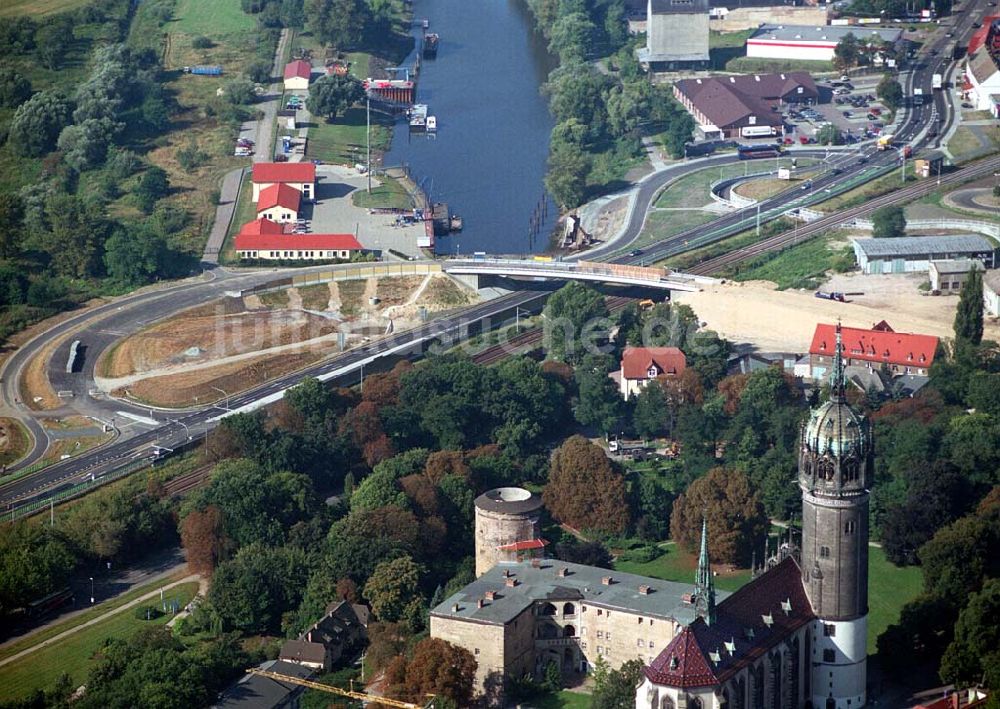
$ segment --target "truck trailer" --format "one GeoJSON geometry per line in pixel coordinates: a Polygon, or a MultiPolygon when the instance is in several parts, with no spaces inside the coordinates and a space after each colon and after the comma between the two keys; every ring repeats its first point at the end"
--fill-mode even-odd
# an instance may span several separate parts
{"type": "Polygon", "coordinates": [[[943,77],[941,73],[936,73],[932,75],[932,87],[934,90],[938,90],[942,89],[943,85],[943,77]]]}

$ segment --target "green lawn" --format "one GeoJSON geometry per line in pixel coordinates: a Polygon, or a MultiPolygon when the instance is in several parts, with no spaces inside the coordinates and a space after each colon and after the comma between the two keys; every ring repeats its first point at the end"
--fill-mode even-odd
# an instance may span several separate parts
{"type": "MultiPolygon", "coordinates": [[[[655,207],[674,208],[687,208],[700,207],[711,202],[710,191],[711,184],[719,180],[742,175],[768,172],[776,169],[776,164],[781,167],[791,167],[792,158],[781,158],[773,162],[769,160],[747,161],[740,163],[707,168],[681,178],[669,184],[661,193],[655,203],[655,207]]],[[[816,163],[815,159],[797,158],[798,169],[816,163]]]]}
{"type": "MultiPolygon", "coordinates": [[[[342,116],[338,116],[333,123],[329,123],[321,117],[314,117],[308,133],[307,158],[342,164],[353,164],[364,161],[366,156],[366,111],[364,107],[358,106],[350,109],[342,116]]],[[[371,135],[371,146],[373,151],[388,149],[391,138],[391,119],[385,114],[373,110],[371,116],[372,120],[371,135]]]]}
{"type": "Polygon", "coordinates": [[[355,191],[352,195],[352,201],[355,206],[365,208],[377,207],[386,208],[408,209],[413,207],[413,201],[398,180],[382,176],[382,184],[373,186],[371,193],[363,189],[355,191]]]}
{"type": "Polygon", "coordinates": [[[833,62],[828,61],[786,60],[740,56],[730,60],[725,67],[727,71],[747,73],[761,73],[791,71],[806,71],[814,73],[834,72],[833,62]]]}
{"type": "MultiPolygon", "coordinates": [[[[24,697],[37,689],[46,689],[64,672],[69,674],[73,681],[73,686],[78,686],[84,682],[94,656],[107,638],[128,638],[146,624],[164,624],[170,619],[169,614],[151,621],[137,620],[131,607],[102,622],[82,630],[60,642],[39,650],[0,668],[0,684],[3,688],[4,700],[11,700],[24,697]]],[[[182,608],[197,593],[198,583],[192,582],[175,587],[165,594],[165,600],[169,603],[176,599],[182,608]]]]}
{"type": "MultiPolygon", "coordinates": [[[[900,170],[894,170],[889,173],[841,194],[831,199],[812,206],[813,209],[829,213],[861,204],[873,198],[900,188],[903,182],[900,170]]],[[[908,167],[906,175],[906,183],[912,182],[917,179],[914,175],[912,167],[908,167]]]]}
{"type": "Polygon", "coordinates": [[[842,234],[832,233],[820,238],[815,238],[777,253],[764,255],[750,262],[747,267],[742,268],[732,275],[733,279],[739,281],[766,280],[776,283],[780,290],[791,288],[817,288],[826,271],[840,269],[847,271],[854,267],[853,249],[849,246],[831,247],[831,241],[840,239],[842,234]]]}
{"type": "Polygon", "coordinates": [[[89,4],[90,0],[5,0],[0,6],[0,16],[8,16],[23,15],[40,16],[52,14],[74,9],[89,4]]]}
{"type": "Polygon", "coordinates": [[[239,195],[231,224],[220,255],[222,262],[229,262],[235,260],[235,253],[233,249],[233,238],[241,229],[243,225],[254,220],[256,216],[256,205],[252,200],[252,181],[248,172],[245,178],[239,195]]]}
{"type": "Polygon", "coordinates": [[[559,692],[525,702],[520,705],[527,709],[589,709],[591,705],[591,695],[564,690],[559,692]]]}
{"type": "Polygon", "coordinates": [[[889,625],[898,621],[901,610],[904,605],[918,596],[922,590],[922,574],[920,568],[915,566],[897,567],[887,560],[882,549],[878,547],[869,547],[869,605],[867,646],[869,654],[876,653],[876,639],[889,625]]]}
{"type": "Polygon", "coordinates": [[[172,29],[186,34],[213,37],[241,31],[251,31],[255,29],[256,23],[252,16],[242,11],[240,0],[179,0],[174,15],[174,22],[172,29]]]}
{"type": "MultiPolygon", "coordinates": [[[[697,560],[696,556],[687,552],[671,541],[663,545],[667,551],[661,556],[649,562],[644,563],[630,562],[615,562],[615,569],[625,572],[680,583],[690,583],[693,588],[697,560]]],[[[727,591],[735,591],[750,580],[750,570],[741,570],[734,573],[717,575],[715,579],[717,588],[727,591]]]]}
{"type": "Polygon", "coordinates": [[[698,210],[688,211],[656,211],[649,214],[640,237],[631,246],[647,246],[691,228],[714,220],[720,216],[715,213],[698,210]]]}

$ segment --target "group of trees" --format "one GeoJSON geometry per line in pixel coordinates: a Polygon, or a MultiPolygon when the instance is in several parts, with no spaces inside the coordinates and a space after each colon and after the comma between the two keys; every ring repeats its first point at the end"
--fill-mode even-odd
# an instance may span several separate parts
{"type": "Polygon", "coordinates": [[[892,45],[877,38],[869,39],[860,39],[850,32],[839,41],[834,49],[834,56],[833,61],[835,68],[841,71],[861,66],[868,66],[874,63],[876,57],[880,57],[881,61],[896,58],[895,49],[892,45]]]}
{"type": "Polygon", "coordinates": [[[889,110],[894,112],[903,106],[905,98],[902,87],[898,80],[893,74],[885,74],[876,87],[876,95],[889,110]]]}
{"type": "Polygon", "coordinates": [[[873,238],[897,238],[906,236],[906,221],[904,209],[899,205],[888,205],[875,210],[872,216],[873,232],[873,238]]]}
{"type": "Polygon", "coordinates": [[[357,48],[362,42],[380,43],[393,28],[391,24],[399,11],[399,0],[306,0],[305,13],[314,32],[323,42],[341,50],[357,48]]]}

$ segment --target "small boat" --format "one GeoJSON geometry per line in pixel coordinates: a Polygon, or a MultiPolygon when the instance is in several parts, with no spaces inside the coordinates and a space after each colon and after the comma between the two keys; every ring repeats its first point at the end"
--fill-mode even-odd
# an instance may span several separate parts
{"type": "Polygon", "coordinates": [[[425,18],[422,21],[422,28],[426,30],[427,29],[429,28],[429,20],[425,18]]]}
{"type": "Polygon", "coordinates": [[[421,132],[427,129],[428,108],[426,104],[416,104],[409,110],[409,126],[411,132],[421,132]]]}
{"type": "Polygon", "coordinates": [[[426,132],[436,132],[437,126],[436,117],[432,115],[426,118],[426,132]]]}
{"type": "Polygon", "coordinates": [[[436,58],[439,44],[439,35],[436,33],[426,33],[423,38],[423,46],[422,51],[424,58],[436,58]]]}
{"type": "Polygon", "coordinates": [[[451,214],[449,222],[449,227],[451,232],[457,232],[462,231],[463,227],[463,220],[461,216],[456,214],[451,214]]]}

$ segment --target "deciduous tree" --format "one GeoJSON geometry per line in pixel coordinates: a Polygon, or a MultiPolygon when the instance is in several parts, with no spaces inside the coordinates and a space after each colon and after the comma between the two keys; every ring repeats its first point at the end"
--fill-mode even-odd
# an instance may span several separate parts
{"type": "Polygon", "coordinates": [[[419,594],[420,579],[425,570],[409,556],[403,556],[378,564],[364,586],[363,595],[369,603],[376,618],[384,622],[409,622],[418,617],[422,600],[419,594]]]}
{"type": "Polygon", "coordinates": [[[324,116],[330,123],[364,97],[364,91],[359,80],[349,75],[342,75],[334,74],[319,79],[310,86],[307,108],[312,114],[324,116]]]}
{"type": "Polygon", "coordinates": [[[543,500],[554,518],[575,528],[598,530],[611,533],[622,533],[629,523],[629,514],[626,502],[624,478],[613,466],[603,450],[577,434],[566,440],[553,454],[550,465],[549,481],[543,492],[543,500]]]}
{"type": "Polygon", "coordinates": [[[983,332],[983,310],[984,306],[983,295],[982,273],[974,269],[970,269],[968,276],[961,289],[954,322],[955,339],[957,348],[978,346],[982,340],[983,332]]]}
{"type": "Polygon", "coordinates": [[[231,544],[230,540],[226,537],[224,524],[221,511],[215,505],[209,505],[203,510],[194,510],[184,517],[180,526],[181,543],[191,572],[210,576],[221,561],[225,559],[231,544]]]}
{"type": "Polygon", "coordinates": [[[905,236],[906,230],[906,220],[903,208],[898,205],[890,205],[880,208],[875,211],[872,216],[873,228],[873,237],[878,238],[895,238],[905,236]]]}
{"type": "Polygon", "coordinates": [[[15,108],[28,99],[32,93],[32,85],[28,79],[13,69],[5,67],[0,69],[0,107],[15,108]]]}
{"type": "Polygon", "coordinates": [[[399,655],[387,669],[386,675],[391,688],[390,692],[394,697],[422,704],[430,694],[450,700],[458,707],[472,706],[477,662],[470,651],[438,638],[424,638],[414,648],[412,656],[408,661],[399,655]]]}
{"type": "Polygon", "coordinates": [[[20,155],[36,157],[43,155],[54,148],[60,133],[70,120],[72,110],[69,101],[60,94],[50,91],[43,91],[36,94],[20,105],[16,111],[10,124],[8,141],[14,151],[20,155]]]}

